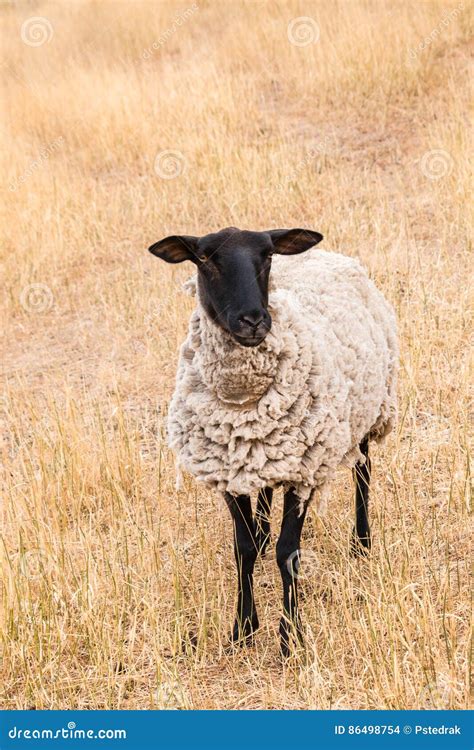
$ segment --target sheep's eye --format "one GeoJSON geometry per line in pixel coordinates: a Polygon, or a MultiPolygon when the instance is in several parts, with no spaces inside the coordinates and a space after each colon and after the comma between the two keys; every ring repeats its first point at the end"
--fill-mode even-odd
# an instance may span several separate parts
{"type": "Polygon", "coordinates": [[[198,260],[203,263],[206,263],[208,261],[208,257],[204,255],[200,256],[198,256],[198,260]]]}

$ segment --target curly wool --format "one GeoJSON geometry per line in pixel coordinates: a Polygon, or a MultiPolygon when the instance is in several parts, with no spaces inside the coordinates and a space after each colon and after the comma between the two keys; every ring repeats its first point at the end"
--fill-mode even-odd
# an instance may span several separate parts
{"type": "Polygon", "coordinates": [[[396,392],[398,353],[395,316],[392,309],[358,262],[343,255],[318,250],[295,257],[276,256],[273,260],[270,281],[269,310],[272,317],[272,330],[257,348],[245,348],[207,317],[199,301],[190,321],[188,336],[181,348],[175,391],[169,408],[168,431],[170,446],[176,453],[181,467],[209,485],[232,494],[249,494],[266,486],[294,486],[301,500],[301,508],[317,489],[323,488],[341,463],[348,465],[364,460],[358,446],[366,435],[380,441],[393,426],[397,413],[396,392]]]}

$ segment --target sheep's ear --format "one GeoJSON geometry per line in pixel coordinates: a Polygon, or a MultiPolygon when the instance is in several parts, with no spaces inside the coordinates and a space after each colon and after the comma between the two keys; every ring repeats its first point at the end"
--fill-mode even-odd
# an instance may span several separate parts
{"type": "Polygon", "coordinates": [[[268,232],[273,243],[275,253],[285,255],[292,255],[302,253],[320,242],[324,238],[321,234],[315,231],[297,228],[299,229],[285,229],[271,230],[268,232]]]}
{"type": "Polygon", "coordinates": [[[180,235],[182,236],[170,236],[159,241],[148,248],[149,252],[169,263],[179,263],[188,260],[195,262],[197,259],[197,244],[199,238],[192,236],[180,235]]]}

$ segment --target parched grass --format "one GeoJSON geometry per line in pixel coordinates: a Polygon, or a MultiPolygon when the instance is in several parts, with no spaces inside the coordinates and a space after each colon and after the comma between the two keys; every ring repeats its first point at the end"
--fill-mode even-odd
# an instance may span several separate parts
{"type": "MultiPolygon", "coordinates": [[[[468,4],[355,2],[203,2],[195,6],[165,2],[5,3],[0,10],[6,144],[3,168],[5,238],[1,264],[7,290],[3,303],[2,530],[1,706],[8,708],[464,708],[469,700],[471,422],[469,408],[472,342],[472,220],[469,116],[469,41],[473,26],[468,4]],[[169,233],[203,234],[230,225],[252,228],[307,226],[325,234],[325,247],[359,257],[397,310],[401,343],[400,425],[375,453],[371,511],[375,544],[371,560],[356,563],[348,555],[353,490],[350,475],[341,471],[324,518],[311,511],[305,528],[302,588],[307,651],[282,664],[277,643],[280,585],[273,547],[256,569],[256,591],[261,627],[253,648],[228,652],[226,641],[233,613],[235,588],[230,521],[220,498],[186,478],[184,489],[175,489],[174,463],[163,438],[167,403],[172,390],[177,354],[193,304],[179,288],[191,269],[167,267],[146,254],[146,246],[169,233]],[[309,45],[292,44],[289,23],[304,16],[309,45]],[[27,24],[31,17],[41,17],[46,41],[33,47],[27,24]]],[[[282,509],[278,500],[272,525],[274,541],[282,509]]]]}

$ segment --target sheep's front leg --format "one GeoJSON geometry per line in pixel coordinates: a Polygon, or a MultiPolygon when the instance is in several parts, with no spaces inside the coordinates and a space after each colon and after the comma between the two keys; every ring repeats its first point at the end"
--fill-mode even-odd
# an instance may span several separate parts
{"type": "Polygon", "coordinates": [[[255,517],[256,536],[257,550],[263,558],[270,540],[270,516],[273,493],[273,489],[269,487],[259,490],[258,496],[255,517]]]}
{"type": "Polygon", "coordinates": [[[298,608],[298,584],[297,579],[300,560],[300,540],[307,509],[307,504],[300,515],[300,501],[295,491],[291,489],[285,493],[281,532],[276,546],[277,560],[283,582],[283,615],[280,622],[281,649],[284,656],[289,656],[292,637],[297,641],[302,642],[302,634],[298,608]]]}
{"type": "Polygon", "coordinates": [[[352,554],[356,556],[367,555],[371,547],[371,540],[368,510],[370,478],[371,474],[371,462],[369,456],[369,452],[368,439],[366,438],[360,443],[360,449],[365,458],[365,463],[357,463],[353,471],[353,475],[355,484],[355,499],[356,521],[352,534],[351,545],[352,554]]]}
{"type": "Polygon", "coordinates": [[[259,626],[254,602],[253,587],[253,576],[254,566],[257,555],[257,548],[250,496],[245,495],[235,496],[225,493],[225,498],[233,519],[234,533],[234,549],[238,579],[238,591],[237,614],[233,629],[231,638],[233,642],[246,641],[259,626]]]}

